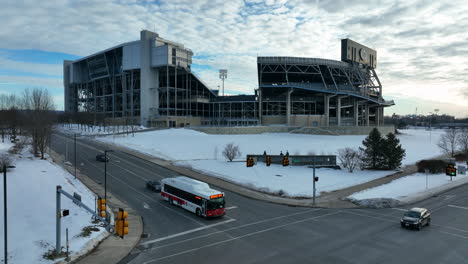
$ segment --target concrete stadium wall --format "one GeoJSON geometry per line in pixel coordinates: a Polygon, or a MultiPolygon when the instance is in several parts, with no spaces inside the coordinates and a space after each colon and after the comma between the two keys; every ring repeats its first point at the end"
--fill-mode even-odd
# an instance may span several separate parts
{"type": "Polygon", "coordinates": [[[276,124],[281,124],[283,125],[287,123],[287,121],[286,116],[267,116],[263,115],[262,118],[261,123],[265,125],[276,124]]]}
{"type": "MultiPolygon", "coordinates": [[[[368,135],[370,131],[375,127],[373,126],[362,126],[324,127],[298,127],[276,126],[251,126],[247,127],[191,127],[191,129],[201,132],[209,134],[250,134],[273,133],[286,133],[307,134],[330,135],[368,135]]],[[[387,126],[381,126],[377,127],[382,134],[385,135],[391,132],[395,134],[395,128],[392,124],[387,126]]]]}
{"type": "Polygon", "coordinates": [[[323,126],[325,123],[325,116],[323,115],[291,115],[290,120],[292,126],[302,126],[300,127],[307,126],[323,126]]]}
{"type": "Polygon", "coordinates": [[[191,129],[201,132],[209,134],[250,134],[273,133],[287,133],[292,130],[299,128],[297,127],[289,127],[283,126],[279,127],[271,126],[251,126],[249,127],[191,127],[191,129]]]}

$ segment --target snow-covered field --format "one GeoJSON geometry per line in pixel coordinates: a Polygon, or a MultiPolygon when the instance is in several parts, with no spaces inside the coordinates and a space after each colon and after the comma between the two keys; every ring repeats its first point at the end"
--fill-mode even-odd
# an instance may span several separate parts
{"type": "Polygon", "coordinates": [[[141,130],[147,128],[143,126],[139,126],[135,125],[132,129],[132,126],[105,126],[107,127],[99,126],[88,126],[76,124],[61,124],[55,126],[55,129],[61,132],[68,134],[72,134],[76,133],[82,135],[108,135],[118,133],[126,132],[131,133],[133,128],[133,131],[141,130]]]}
{"type": "MultiPolygon", "coordinates": [[[[42,257],[44,253],[55,247],[56,223],[56,186],[61,185],[62,189],[72,194],[76,192],[80,194],[83,202],[94,209],[94,194],[90,191],[78,180],[74,180],[74,177],[64,170],[50,161],[37,158],[32,155],[26,147],[21,154],[15,156],[13,163],[16,168],[11,169],[7,172],[8,218],[8,241],[9,263],[52,263],[53,261],[47,260],[42,257]]],[[[108,233],[101,226],[99,232],[92,232],[89,237],[78,237],[85,226],[95,226],[91,222],[91,215],[77,206],[62,195],[62,209],[70,209],[70,215],[62,218],[62,246],[65,247],[65,229],[69,228],[70,247],[71,255],[76,254],[85,247],[88,242],[94,243],[108,233]]],[[[0,223],[0,248],[3,248],[3,210],[2,208],[0,223]]],[[[0,143],[0,154],[5,153],[8,148],[8,144],[0,143]]],[[[3,208],[3,180],[0,185],[0,202],[3,208]]]]}
{"type": "MultiPolygon", "coordinates": [[[[406,197],[426,190],[426,181],[427,179],[427,190],[433,189],[447,184],[452,183],[449,176],[446,176],[445,173],[433,174],[428,174],[426,178],[426,173],[416,173],[395,180],[389,183],[352,194],[349,198],[356,200],[379,198],[390,198],[398,200],[406,197]]],[[[457,177],[452,177],[455,182],[468,177],[468,175],[457,174],[457,177]]],[[[464,165],[461,163],[457,163],[457,165],[464,165]]]]}
{"type": "MultiPolygon", "coordinates": [[[[243,162],[226,162],[222,154],[225,145],[232,142],[239,146],[242,156],[238,159],[245,161],[245,154],[261,154],[265,151],[272,154],[289,151],[290,155],[311,153],[320,154],[336,154],[338,149],[346,147],[359,147],[366,136],[362,135],[343,136],[309,135],[282,133],[269,133],[254,135],[211,135],[188,129],[168,129],[156,131],[137,133],[134,137],[120,136],[99,138],[99,140],[120,145],[151,155],[168,160],[176,161],[179,165],[189,166],[196,170],[206,172],[215,176],[247,186],[275,193],[281,190],[291,196],[312,196],[312,169],[305,167],[283,167],[279,165],[273,165],[269,167],[262,163],[248,169],[243,162]]],[[[436,156],[440,154],[436,143],[443,131],[410,130],[402,130],[404,134],[398,136],[407,154],[402,165],[411,164],[422,159],[436,156]]],[[[319,169],[315,172],[320,178],[317,187],[318,192],[336,190],[382,177],[393,173],[395,171],[356,171],[350,174],[345,170],[319,169]]]]}

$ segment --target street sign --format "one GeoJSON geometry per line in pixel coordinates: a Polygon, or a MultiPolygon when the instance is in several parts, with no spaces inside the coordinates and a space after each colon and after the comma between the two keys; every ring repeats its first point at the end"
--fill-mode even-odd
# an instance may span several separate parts
{"type": "Polygon", "coordinates": [[[77,204],[79,207],[80,205],[77,201],[81,202],[81,197],[78,193],[74,192],[73,194],[73,198],[77,200],[73,200],[73,203],[77,204]]]}

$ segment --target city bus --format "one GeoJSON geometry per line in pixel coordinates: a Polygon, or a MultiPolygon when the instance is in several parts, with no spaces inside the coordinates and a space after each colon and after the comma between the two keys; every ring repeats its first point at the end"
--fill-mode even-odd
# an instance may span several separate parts
{"type": "Polygon", "coordinates": [[[170,204],[177,205],[187,210],[192,212],[201,217],[217,217],[225,215],[225,197],[223,192],[210,188],[208,184],[200,181],[183,176],[179,176],[172,178],[166,178],[161,181],[161,195],[163,199],[168,201],[170,204]]]}

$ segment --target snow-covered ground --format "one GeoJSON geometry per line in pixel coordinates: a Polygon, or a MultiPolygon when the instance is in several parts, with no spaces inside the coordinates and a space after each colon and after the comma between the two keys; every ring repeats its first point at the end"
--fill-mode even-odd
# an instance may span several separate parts
{"type": "MultiPolygon", "coordinates": [[[[83,202],[94,209],[94,194],[89,190],[78,180],[61,168],[48,160],[41,160],[33,156],[26,147],[21,154],[14,157],[13,163],[16,168],[11,169],[7,172],[8,218],[8,241],[9,263],[52,263],[53,261],[47,260],[42,257],[46,252],[55,247],[56,223],[56,186],[61,185],[62,189],[72,194],[76,192],[80,194],[83,202]]],[[[92,232],[89,237],[78,237],[85,226],[93,226],[91,215],[71,202],[68,198],[62,197],[62,209],[70,209],[70,215],[62,218],[62,246],[65,247],[65,229],[69,228],[70,247],[71,255],[76,254],[89,243],[95,243],[107,234],[103,227],[99,227],[100,232],[92,232]]],[[[3,248],[3,216],[0,219],[0,248],[3,248]]],[[[8,148],[8,144],[0,142],[0,154],[5,153],[8,148]]],[[[0,203],[3,207],[3,180],[0,185],[0,203]]],[[[3,253],[0,257],[3,260],[3,253]]],[[[4,215],[2,209],[0,213],[4,215]]]]}
{"type": "MultiPolygon", "coordinates": [[[[269,133],[253,135],[211,135],[188,129],[168,129],[139,133],[134,136],[111,136],[97,139],[116,144],[164,159],[175,161],[180,165],[189,166],[196,170],[206,172],[212,175],[247,186],[275,193],[281,190],[291,196],[312,196],[312,169],[305,167],[283,167],[279,165],[273,165],[269,167],[262,163],[248,169],[243,162],[226,162],[222,154],[225,145],[231,142],[239,146],[242,156],[238,159],[245,161],[245,154],[261,154],[265,151],[270,154],[277,154],[288,151],[291,155],[312,153],[319,154],[336,154],[338,149],[346,147],[359,147],[366,136],[362,135],[342,136],[312,135],[281,133],[269,133]]],[[[422,159],[436,156],[440,154],[436,143],[443,131],[410,130],[402,130],[403,134],[398,136],[407,153],[402,165],[411,164],[422,159]]],[[[362,183],[394,173],[394,171],[357,171],[350,173],[345,170],[317,169],[316,174],[320,178],[317,187],[318,192],[335,190],[362,183]]]]}
{"type": "MultiPolygon", "coordinates": [[[[390,198],[398,200],[406,197],[426,190],[430,191],[432,189],[451,183],[450,178],[443,173],[435,174],[416,173],[395,180],[387,184],[382,185],[352,194],[349,198],[355,200],[379,198],[390,198]],[[427,190],[426,187],[426,181],[427,183],[427,190]]],[[[457,177],[452,177],[455,182],[468,177],[468,175],[457,174],[457,177]]],[[[457,165],[465,165],[461,163],[457,163],[457,165]]]]}
{"type": "Polygon", "coordinates": [[[108,135],[118,133],[126,132],[131,133],[133,128],[133,131],[139,131],[137,130],[148,129],[143,126],[139,126],[135,125],[132,129],[132,126],[105,126],[107,127],[99,126],[90,126],[75,124],[60,124],[55,126],[55,129],[61,132],[69,134],[73,134],[75,133],[83,135],[108,135]]]}

